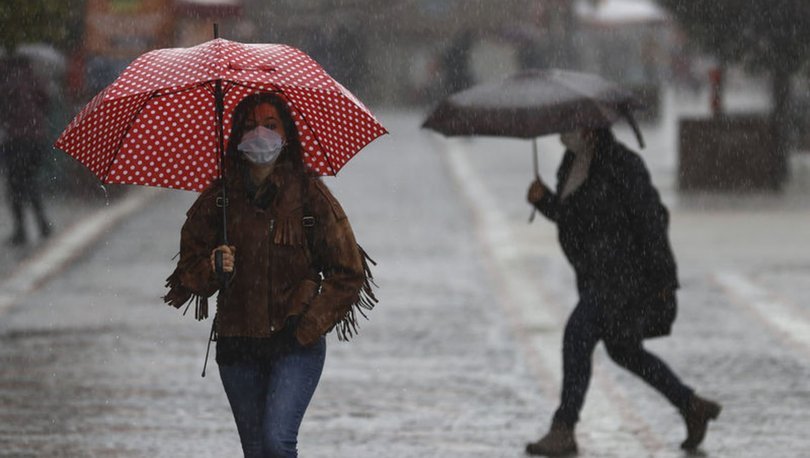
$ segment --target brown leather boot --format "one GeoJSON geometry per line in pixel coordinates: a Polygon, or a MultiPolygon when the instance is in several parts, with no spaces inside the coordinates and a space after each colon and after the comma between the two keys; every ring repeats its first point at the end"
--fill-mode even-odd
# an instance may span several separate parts
{"type": "Polygon", "coordinates": [[[577,453],[577,445],[575,439],[573,426],[572,428],[562,422],[554,421],[548,433],[538,441],[527,444],[526,449],[526,453],[530,455],[557,457],[569,455],[573,455],[577,453]]]}
{"type": "Polygon", "coordinates": [[[693,394],[686,408],[681,410],[681,414],[685,420],[687,431],[687,439],[681,444],[681,448],[685,450],[695,450],[704,439],[709,421],[716,419],[719,415],[722,408],[718,403],[701,398],[693,394]]]}

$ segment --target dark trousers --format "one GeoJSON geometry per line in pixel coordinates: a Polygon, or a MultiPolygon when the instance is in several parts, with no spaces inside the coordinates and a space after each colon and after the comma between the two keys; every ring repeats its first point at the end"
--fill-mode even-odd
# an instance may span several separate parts
{"type": "Polygon", "coordinates": [[[319,381],[324,364],[326,347],[325,337],[321,337],[318,342],[306,348],[295,342],[290,350],[279,354],[267,361],[251,363],[241,363],[219,366],[221,379],[234,415],[245,458],[297,458],[297,436],[301,422],[319,381]]]}
{"type": "Polygon", "coordinates": [[[683,384],[668,366],[656,356],[644,349],[642,339],[629,337],[613,337],[613,333],[605,332],[606,326],[602,307],[610,307],[612,304],[602,304],[594,294],[580,294],[580,300],[568,320],[563,337],[563,384],[560,404],[554,415],[554,420],[573,427],[579,419],[579,413],[583,405],[592,372],[592,354],[598,342],[603,339],[608,354],[616,363],[635,374],[657,390],[679,409],[686,406],[693,392],[691,388],[683,384]]]}
{"type": "Polygon", "coordinates": [[[37,180],[37,173],[42,161],[44,148],[41,142],[34,139],[23,139],[10,139],[2,145],[2,153],[7,183],[7,194],[14,222],[14,236],[25,238],[24,213],[25,207],[30,205],[40,230],[44,234],[49,233],[49,225],[44,210],[37,180]]]}

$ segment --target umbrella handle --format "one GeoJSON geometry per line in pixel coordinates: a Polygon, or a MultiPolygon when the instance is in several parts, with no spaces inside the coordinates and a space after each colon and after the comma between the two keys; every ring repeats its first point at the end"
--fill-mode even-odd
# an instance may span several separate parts
{"type": "Polygon", "coordinates": [[[223,252],[218,250],[214,254],[215,272],[220,284],[224,287],[227,283],[228,275],[224,270],[223,263],[223,252]]]}
{"type": "MultiPolygon", "coordinates": [[[[537,141],[534,137],[532,141],[533,147],[533,163],[534,169],[535,179],[539,180],[540,178],[539,171],[538,158],[537,145],[537,141]]],[[[528,223],[532,223],[535,217],[537,209],[533,205],[529,218],[528,223]]]]}

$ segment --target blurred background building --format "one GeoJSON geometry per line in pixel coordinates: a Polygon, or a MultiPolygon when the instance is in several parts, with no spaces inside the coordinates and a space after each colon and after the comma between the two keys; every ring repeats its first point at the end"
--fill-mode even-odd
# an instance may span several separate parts
{"type": "MultiPolygon", "coordinates": [[[[21,52],[36,57],[41,74],[49,83],[54,101],[53,137],[81,106],[111,81],[137,56],[154,48],[191,46],[212,39],[212,23],[218,23],[221,37],[238,41],[286,43],[308,52],[332,75],[371,107],[426,107],[436,103],[441,97],[479,82],[492,80],[522,69],[557,67],[595,72],[635,90],[649,108],[639,117],[647,121],[658,120],[662,86],[670,86],[696,97],[714,81],[713,111],[722,114],[722,86],[752,78],[742,62],[723,62],[722,54],[699,46],[700,31],[680,28],[672,8],[688,5],[699,17],[716,2],[665,0],[37,0],[6,0],[0,8],[0,39],[7,52],[21,52]]],[[[785,89],[775,92],[792,105],[791,136],[810,148],[810,129],[805,128],[810,111],[806,71],[793,74],[792,97],[785,98],[785,89]]],[[[779,0],[802,9],[801,0],[779,0]]],[[[785,124],[784,108],[779,110],[778,124],[785,124]]],[[[771,29],[787,29],[776,21],[771,29]]],[[[797,28],[804,22],[794,19],[797,28]]]]}
{"type": "MultiPolygon", "coordinates": [[[[111,82],[129,62],[148,49],[192,46],[212,38],[212,23],[219,23],[222,37],[239,41],[287,43],[307,51],[335,77],[369,103],[379,105],[427,105],[440,96],[475,83],[496,78],[519,69],[551,67],[579,68],[599,72],[618,81],[639,84],[657,80],[667,71],[673,35],[669,16],[651,0],[238,0],[68,0],[71,12],[48,20],[63,21],[70,39],[48,44],[61,52],[67,62],[66,85],[73,97],[84,100],[111,82]]],[[[28,41],[38,41],[34,35],[28,41]]]]}

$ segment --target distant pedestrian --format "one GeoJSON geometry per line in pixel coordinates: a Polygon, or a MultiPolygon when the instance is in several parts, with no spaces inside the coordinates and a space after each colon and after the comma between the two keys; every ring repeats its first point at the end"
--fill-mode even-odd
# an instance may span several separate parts
{"type": "Polygon", "coordinates": [[[46,138],[47,133],[46,116],[49,102],[46,88],[38,79],[28,59],[19,56],[5,57],[0,63],[0,74],[4,80],[0,84],[0,128],[3,132],[0,156],[2,160],[7,184],[7,195],[13,220],[14,229],[7,243],[15,246],[27,243],[24,215],[26,207],[31,207],[42,237],[48,237],[51,232],[51,226],[45,214],[37,174],[48,148],[46,138]]]}
{"type": "Polygon", "coordinates": [[[181,234],[180,257],[176,271],[167,279],[170,290],[164,300],[175,308],[196,299],[199,319],[207,316],[207,298],[219,290],[214,324],[216,335],[216,359],[221,379],[233,413],[245,457],[296,457],[298,429],[319,381],[324,364],[326,349],[325,334],[335,328],[340,336],[351,335],[355,322],[354,307],[375,300],[370,290],[365,254],[358,246],[344,211],[325,185],[304,166],[298,133],[286,104],[278,95],[263,93],[244,98],[235,109],[226,159],[227,200],[221,194],[221,183],[217,181],[201,194],[188,212],[181,234]],[[221,245],[222,206],[227,206],[229,246],[221,245]],[[221,251],[226,288],[218,278],[215,256],[221,251]]]}
{"type": "Polygon", "coordinates": [[[469,88],[473,83],[473,78],[471,68],[471,52],[475,42],[475,33],[471,30],[465,29],[455,36],[450,44],[444,51],[441,56],[441,62],[443,75],[444,89],[446,94],[451,94],[469,88]]]}
{"type": "Polygon", "coordinates": [[[556,456],[577,452],[574,431],[590,380],[592,354],[598,342],[603,341],[609,355],[616,363],[640,377],[666,397],[679,411],[686,423],[687,437],[680,447],[689,450],[695,449],[704,438],[709,421],[718,417],[721,405],[697,396],[692,389],[684,384],[663,361],[643,348],[643,339],[669,334],[676,314],[676,290],[679,286],[674,258],[667,236],[669,215],[650,179],[649,173],[639,156],[615,140],[609,128],[595,130],[583,129],[561,135],[561,140],[567,149],[558,171],[556,193],[551,191],[538,179],[529,187],[527,200],[549,219],[557,224],[560,244],[575,272],[579,299],[566,325],[563,341],[563,384],[560,404],[554,415],[550,431],[538,441],[527,445],[526,452],[533,455],[556,456]]]}

